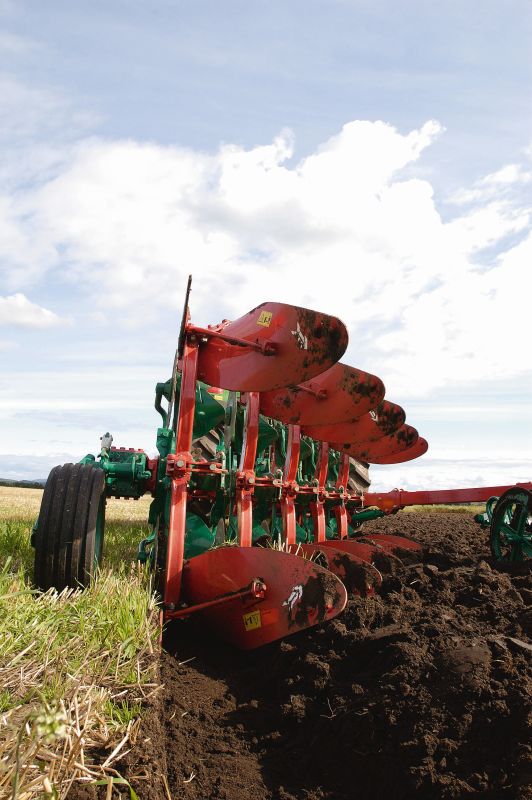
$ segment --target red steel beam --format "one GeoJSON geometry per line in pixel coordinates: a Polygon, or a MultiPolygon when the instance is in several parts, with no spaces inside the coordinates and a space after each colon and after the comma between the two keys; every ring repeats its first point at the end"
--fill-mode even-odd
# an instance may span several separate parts
{"type": "Polygon", "coordinates": [[[252,507],[255,479],[255,473],[254,468],[258,441],[259,421],[259,394],[255,392],[250,392],[245,395],[245,405],[244,434],[239,466],[236,475],[236,504],[237,512],[238,544],[242,547],[252,547],[252,507]]]}
{"type": "Polygon", "coordinates": [[[396,489],[386,493],[365,493],[364,498],[364,506],[375,506],[384,511],[388,511],[414,505],[430,505],[479,502],[486,502],[491,496],[499,496],[506,491],[516,486],[532,490],[532,483],[519,483],[511,485],[444,490],[406,491],[396,489]]]}
{"type": "Polygon", "coordinates": [[[179,600],[182,579],[184,555],[184,544],[186,528],[187,491],[191,473],[192,458],[191,451],[194,421],[196,381],[199,346],[197,341],[185,339],[182,360],[182,376],[177,419],[176,448],[175,454],[169,454],[167,460],[167,474],[171,479],[170,513],[169,517],[164,594],[165,609],[174,609],[179,600]]]}

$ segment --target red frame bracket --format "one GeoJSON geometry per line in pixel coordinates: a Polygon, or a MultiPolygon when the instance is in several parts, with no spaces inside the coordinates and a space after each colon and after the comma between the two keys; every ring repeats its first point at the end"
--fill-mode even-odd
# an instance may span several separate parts
{"type": "Polygon", "coordinates": [[[194,420],[196,381],[199,346],[198,340],[186,338],[183,346],[181,387],[177,417],[176,453],[167,456],[167,473],[171,479],[170,511],[166,559],[166,574],[163,600],[166,609],[174,610],[179,601],[182,578],[186,524],[187,490],[192,471],[192,460],[191,449],[194,420]]]}
{"type": "Polygon", "coordinates": [[[276,342],[268,340],[261,342],[256,342],[225,334],[221,325],[220,329],[212,328],[204,328],[193,325],[189,323],[186,328],[187,334],[196,335],[204,342],[211,338],[219,339],[229,344],[245,347],[258,351],[267,356],[272,356],[276,354],[278,350],[276,342]]]}
{"type": "Polygon", "coordinates": [[[253,498],[255,482],[255,461],[258,441],[259,421],[259,394],[255,392],[248,392],[240,398],[245,405],[244,435],[239,468],[236,474],[236,500],[238,535],[238,545],[245,547],[252,547],[253,509],[253,498]]]}

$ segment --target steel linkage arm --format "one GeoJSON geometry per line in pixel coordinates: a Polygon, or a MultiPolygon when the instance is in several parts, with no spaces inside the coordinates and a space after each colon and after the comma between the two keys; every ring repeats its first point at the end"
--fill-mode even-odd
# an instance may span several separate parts
{"type": "Polygon", "coordinates": [[[280,503],[283,526],[284,541],[289,545],[296,544],[296,516],[295,499],[300,489],[296,479],[299,462],[301,446],[301,429],[299,425],[288,425],[288,437],[285,462],[283,472],[281,496],[280,503]]]}
{"type": "Polygon", "coordinates": [[[310,508],[313,522],[313,536],[315,542],[324,542],[326,539],[326,523],[324,503],[328,495],[326,488],[326,484],[328,469],[329,443],[325,442],[320,442],[315,474],[313,482],[314,488],[314,495],[313,500],[310,504],[310,508]]]}
{"type": "Polygon", "coordinates": [[[236,475],[236,501],[238,528],[238,544],[242,547],[252,547],[253,511],[253,496],[256,479],[255,472],[255,462],[257,450],[259,426],[259,394],[255,392],[249,392],[243,396],[245,407],[244,435],[239,466],[236,475]]]}
{"type": "Polygon", "coordinates": [[[340,456],[340,461],[338,475],[335,488],[339,498],[339,502],[333,506],[333,512],[337,528],[338,537],[342,540],[348,538],[348,516],[346,506],[346,501],[348,493],[348,485],[350,462],[350,458],[348,454],[342,453],[340,456]]]}

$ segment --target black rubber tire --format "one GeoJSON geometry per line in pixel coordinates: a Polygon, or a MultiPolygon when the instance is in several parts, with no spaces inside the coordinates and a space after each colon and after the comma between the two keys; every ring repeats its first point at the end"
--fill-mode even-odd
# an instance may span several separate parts
{"type": "Polygon", "coordinates": [[[43,591],[54,588],[60,591],[68,587],[76,588],[88,586],[96,566],[101,562],[105,511],[105,476],[103,471],[89,464],[66,464],[52,469],[45,486],[36,532],[34,578],[35,585],[43,591]]]}

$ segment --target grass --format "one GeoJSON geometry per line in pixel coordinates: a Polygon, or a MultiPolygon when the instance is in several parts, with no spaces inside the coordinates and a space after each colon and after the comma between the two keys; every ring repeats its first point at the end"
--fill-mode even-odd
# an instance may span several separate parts
{"type": "Polygon", "coordinates": [[[74,780],[89,781],[119,779],[119,761],[138,731],[144,701],[158,688],[157,660],[158,614],[147,574],[134,560],[138,541],[146,534],[147,501],[113,501],[109,504],[105,537],[104,569],[89,590],[36,593],[30,585],[34,554],[28,540],[40,504],[41,490],[0,488],[0,645],[0,799],[64,798],[74,780]]]}
{"type": "MultiPolygon", "coordinates": [[[[31,529],[38,515],[42,496],[42,490],[0,487],[0,553],[12,558],[11,570],[23,569],[27,576],[31,575],[33,567],[34,551],[30,544],[31,529]]],[[[104,544],[104,564],[111,568],[120,568],[124,563],[128,564],[136,561],[136,549],[140,540],[148,534],[147,518],[150,498],[141,498],[139,501],[110,499],[107,504],[104,544]]]]}
{"type": "MultiPolygon", "coordinates": [[[[119,773],[120,759],[138,733],[144,701],[158,688],[157,659],[158,614],[146,572],[136,562],[137,543],[149,532],[146,523],[149,499],[135,501],[111,500],[107,506],[103,569],[89,590],[36,593],[31,586],[34,552],[30,544],[31,530],[39,510],[43,490],[0,487],[0,698],[0,800],[31,800],[40,798],[64,799],[73,781],[82,780],[112,788],[111,779],[118,785],[125,783],[119,773]]],[[[483,506],[413,506],[401,513],[483,510],[483,506]]]]}
{"type": "Polygon", "coordinates": [[[483,513],[486,509],[486,503],[477,504],[450,505],[417,505],[405,507],[400,513],[417,513],[421,512],[442,513],[458,513],[467,512],[472,514],[483,513]]]}

